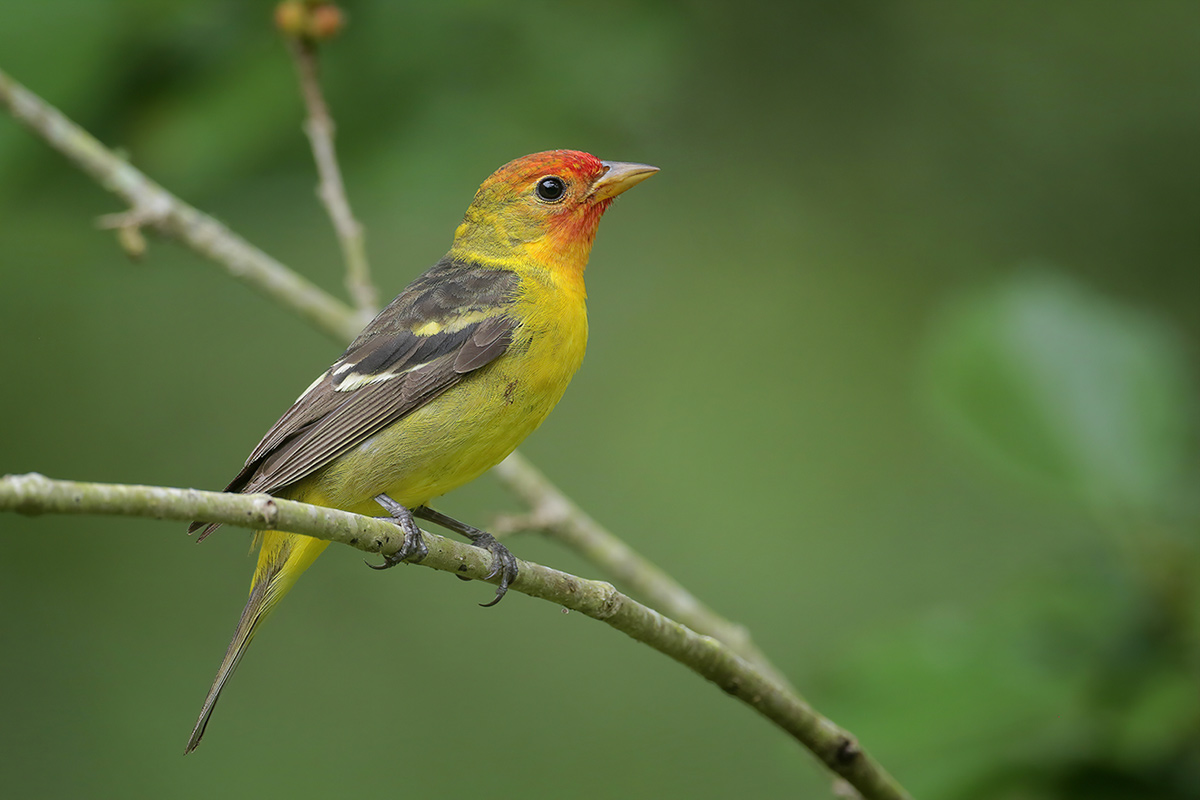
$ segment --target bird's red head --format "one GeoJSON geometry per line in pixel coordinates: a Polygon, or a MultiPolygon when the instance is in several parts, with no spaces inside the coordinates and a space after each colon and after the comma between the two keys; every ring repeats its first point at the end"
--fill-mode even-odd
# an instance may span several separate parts
{"type": "Polygon", "coordinates": [[[582,273],[596,233],[600,217],[617,195],[658,171],[649,165],[603,161],[583,151],[557,150],[532,154],[509,162],[492,174],[480,187],[455,236],[455,249],[479,256],[501,260],[523,257],[554,268],[567,268],[582,273]]]}

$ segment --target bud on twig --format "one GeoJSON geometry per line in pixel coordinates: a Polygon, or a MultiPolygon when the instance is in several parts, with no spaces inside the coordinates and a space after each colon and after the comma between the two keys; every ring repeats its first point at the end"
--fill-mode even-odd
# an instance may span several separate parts
{"type": "Polygon", "coordinates": [[[316,42],[328,40],[337,35],[345,25],[345,16],[341,9],[333,3],[310,0],[285,0],[276,6],[274,14],[275,25],[284,35],[316,42]]]}
{"type": "Polygon", "coordinates": [[[274,14],[275,25],[284,35],[299,36],[304,35],[309,13],[306,5],[298,0],[286,0],[276,6],[274,14]]]}
{"type": "Polygon", "coordinates": [[[137,225],[126,225],[116,229],[118,242],[121,247],[130,258],[136,261],[141,259],[147,248],[146,239],[137,225]]]}
{"type": "Polygon", "coordinates": [[[307,31],[308,36],[317,41],[322,41],[332,38],[338,34],[344,25],[345,20],[342,10],[333,4],[321,4],[312,8],[307,31]]]}

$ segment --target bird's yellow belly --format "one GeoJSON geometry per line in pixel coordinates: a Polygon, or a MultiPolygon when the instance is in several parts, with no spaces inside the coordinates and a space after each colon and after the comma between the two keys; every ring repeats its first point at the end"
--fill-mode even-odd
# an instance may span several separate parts
{"type": "Polygon", "coordinates": [[[586,344],[586,316],[581,319],[568,319],[542,329],[523,328],[505,355],[469,376],[438,397],[352,449],[296,487],[293,497],[362,514],[378,515],[381,510],[372,498],[383,492],[411,509],[469,482],[505,458],[527,436],[539,426],[560,399],[581,362],[586,344]]]}

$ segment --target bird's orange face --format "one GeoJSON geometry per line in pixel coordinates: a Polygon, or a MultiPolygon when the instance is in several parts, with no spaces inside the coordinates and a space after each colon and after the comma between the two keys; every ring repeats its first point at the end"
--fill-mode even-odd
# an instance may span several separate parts
{"type": "Polygon", "coordinates": [[[512,161],[500,168],[481,185],[456,234],[456,246],[464,245],[485,256],[493,252],[511,253],[520,249],[529,257],[553,267],[573,269],[581,273],[591,248],[601,216],[615,196],[656,172],[657,168],[646,165],[604,161],[581,151],[558,150],[533,154],[512,161]]]}

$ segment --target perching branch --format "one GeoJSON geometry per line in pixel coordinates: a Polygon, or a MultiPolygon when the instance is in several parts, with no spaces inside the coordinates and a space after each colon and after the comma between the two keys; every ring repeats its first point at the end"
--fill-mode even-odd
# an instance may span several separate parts
{"type": "Polygon", "coordinates": [[[360,313],[360,327],[370,320],[378,309],[377,291],[371,279],[365,248],[364,228],[351,211],[334,146],[335,127],[319,84],[317,65],[317,44],[308,37],[285,35],[297,72],[308,115],[304,130],[310,141],[320,181],[318,194],[327,210],[340,243],[346,266],[345,284],[360,313]]]}
{"type": "MultiPolygon", "coordinates": [[[[669,656],[742,701],[792,736],[867,798],[897,800],[908,797],[896,782],[857,744],[855,739],[715,638],[701,635],[624,595],[608,583],[584,579],[537,564],[521,560],[519,576],[511,588],[597,619],[669,656]]],[[[403,533],[390,522],[259,494],[249,495],[172,488],[57,481],[34,473],[0,478],[0,509],[27,514],[51,513],[116,515],[185,521],[201,519],[257,530],[270,529],[302,534],[345,544],[370,553],[391,554],[403,544],[403,533]]],[[[488,551],[425,532],[429,553],[419,564],[480,581],[488,574],[492,558],[488,551]]]]}
{"type": "Polygon", "coordinates": [[[346,305],[247,242],[216,220],[178,199],[114,153],[43,100],[0,71],[0,104],[6,105],[14,117],[96,180],[102,186],[125,200],[131,208],[113,224],[126,231],[148,226],[177,239],[224,268],[231,275],[292,310],[339,341],[348,341],[358,334],[362,322],[346,305]]]}
{"type": "MultiPolygon", "coordinates": [[[[738,697],[796,738],[867,798],[907,798],[905,791],[859,748],[853,737],[812,710],[752,645],[742,628],[714,614],[667,576],[590,519],[516,453],[497,470],[504,482],[531,505],[539,525],[712,638],[701,635],[621,594],[606,583],[588,581],[525,562],[515,589],[588,614],[671,656],[738,697]]],[[[20,122],[132,206],[114,224],[128,241],[146,224],[175,237],[225,268],[227,272],[344,342],[356,336],[362,318],[344,304],[241,239],[216,220],[183,203],[105,147],[57,111],[0,71],[0,100],[20,122]]],[[[376,520],[260,495],[251,496],[161,488],[58,482],[34,475],[0,479],[0,508],[24,512],[95,513],[187,520],[198,518],[258,529],[275,528],[341,542],[371,552],[394,552],[401,542],[394,529],[376,520]]],[[[424,564],[478,579],[487,573],[488,558],[481,550],[429,535],[430,556],[424,564]]]]}

